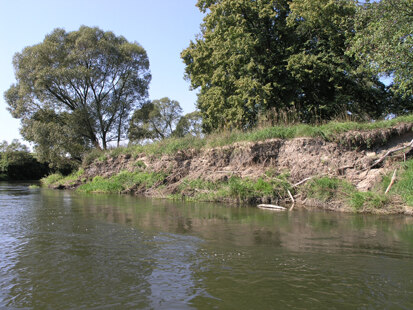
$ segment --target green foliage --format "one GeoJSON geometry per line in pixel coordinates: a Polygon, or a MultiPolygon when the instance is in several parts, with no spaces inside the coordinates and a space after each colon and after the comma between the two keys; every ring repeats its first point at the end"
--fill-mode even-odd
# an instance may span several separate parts
{"type": "Polygon", "coordinates": [[[82,166],[85,167],[89,166],[92,163],[99,158],[102,158],[102,160],[104,155],[105,157],[105,152],[99,149],[92,149],[92,150],[85,154],[82,161],[82,166]]]}
{"type": "Polygon", "coordinates": [[[30,153],[28,147],[15,139],[9,145],[6,141],[0,142],[0,179],[5,180],[38,180],[49,172],[47,165],[40,163],[34,155],[30,153]]]}
{"type": "Polygon", "coordinates": [[[90,150],[90,145],[85,141],[80,132],[75,128],[78,128],[78,124],[76,124],[76,113],[71,114],[64,112],[58,114],[49,108],[48,110],[40,110],[32,114],[30,118],[23,118],[21,132],[27,141],[35,141],[35,151],[39,160],[48,163],[51,168],[56,169],[66,169],[68,166],[75,170],[79,165],[82,154],[90,150]]]}
{"type": "Polygon", "coordinates": [[[186,76],[191,82],[191,86],[199,91],[197,104],[203,118],[203,127],[207,133],[217,129],[250,128],[255,126],[259,115],[268,115],[270,122],[279,122],[281,113],[292,114],[295,121],[316,122],[333,119],[351,112],[356,118],[377,117],[384,115],[387,101],[387,94],[384,86],[376,77],[360,67],[352,55],[346,55],[348,42],[354,35],[354,17],[356,10],[355,1],[349,0],[271,0],[255,1],[233,0],[199,0],[197,5],[206,15],[201,28],[203,33],[180,54],[186,66],[186,76]]]}
{"type": "Polygon", "coordinates": [[[183,137],[187,135],[191,135],[199,137],[203,136],[202,135],[202,117],[200,112],[199,111],[195,111],[182,116],[176,126],[175,130],[174,130],[172,135],[175,137],[183,137]]]}
{"type": "Polygon", "coordinates": [[[161,99],[146,103],[139,109],[136,110],[133,115],[129,125],[128,137],[131,142],[136,142],[138,143],[147,140],[161,140],[171,136],[181,116],[182,109],[177,101],[165,97],[161,99]]]}
{"type": "Polygon", "coordinates": [[[79,148],[100,147],[99,143],[106,149],[108,141],[124,137],[130,113],[135,107],[137,103],[143,101],[147,96],[148,85],[151,78],[149,71],[149,61],[145,50],[136,43],[129,43],[123,36],[116,36],[111,32],[105,32],[99,29],[83,26],[77,31],[67,32],[62,29],[56,29],[37,45],[26,47],[22,52],[15,55],[13,60],[17,83],[4,93],[12,116],[22,119],[23,127],[22,135],[28,140],[34,142],[39,153],[47,152],[50,147],[52,152],[72,154],[72,147],[79,148]]]}
{"type": "MultiPolygon", "coordinates": [[[[352,41],[352,47],[350,53],[354,55],[363,63],[364,67],[371,69],[373,73],[377,73],[394,77],[393,89],[398,93],[406,98],[413,96],[413,56],[412,52],[413,40],[413,17],[412,13],[413,9],[413,2],[410,0],[382,0],[380,1],[368,2],[358,8],[356,23],[356,35],[352,41]]],[[[412,104],[410,100],[410,112],[412,109],[412,104]]]]}

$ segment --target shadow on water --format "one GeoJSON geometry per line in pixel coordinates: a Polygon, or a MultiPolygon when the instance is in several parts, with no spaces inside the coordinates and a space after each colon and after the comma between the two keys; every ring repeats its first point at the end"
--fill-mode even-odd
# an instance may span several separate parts
{"type": "Polygon", "coordinates": [[[277,213],[253,208],[235,208],[203,203],[185,203],[137,198],[129,196],[77,194],[72,192],[32,189],[16,184],[0,184],[0,228],[2,232],[0,251],[0,307],[98,308],[203,309],[257,309],[290,308],[295,309],[390,308],[413,309],[413,218],[400,216],[373,216],[301,211],[277,213]]]}

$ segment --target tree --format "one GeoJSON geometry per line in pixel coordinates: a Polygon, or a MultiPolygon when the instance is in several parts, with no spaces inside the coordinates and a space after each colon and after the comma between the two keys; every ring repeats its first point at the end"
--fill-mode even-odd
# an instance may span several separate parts
{"type": "Polygon", "coordinates": [[[256,1],[234,0],[217,0],[213,1],[199,0],[197,5],[202,12],[207,13],[201,26],[202,34],[184,50],[181,55],[186,66],[185,77],[190,80],[192,89],[200,88],[197,105],[203,117],[203,128],[207,133],[215,129],[229,128],[246,128],[254,126],[258,113],[266,110],[270,107],[274,107],[278,110],[285,109],[285,103],[292,101],[293,85],[285,66],[285,61],[289,55],[288,44],[295,41],[295,35],[287,28],[286,17],[289,11],[287,0],[266,0],[256,1]]]}
{"type": "Polygon", "coordinates": [[[145,140],[161,140],[171,136],[182,113],[182,109],[177,101],[165,97],[158,100],[154,100],[145,104],[139,109],[135,111],[131,119],[129,127],[128,137],[131,142],[139,142],[145,140]]]}
{"type": "Polygon", "coordinates": [[[386,95],[385,87],[378,79],[365,71],[357,72],[359,66],[353,57],[344,55],[348,47],[347,41],[354,33],[353,20],[357,5],[351,0],[259,0],[255,1],[237,0],[199,0],[197,4],[201,11],[207,14],[201,27],[201,35],[184,50],[181,55],[186,66],[185,77],[190,80],[192,89],[199,89],[197,105],[203,117],[203,126],[206,132],[217,129],[238,127],[244,129],[255,126],[258,116],[272,111],[277,119],[284,113],[295,115],[297,121],[314,122],[331,119],[349,112],[359,115],[368,114],[376,117],[382,113],[386,95]]]}
{"type": "Polygon", "coordinates": [[[36,111],[30,118],[22,119],[21,133],[27,140],[36,142],[34,149],[37,155],[37,159],[41,162],[48,163],[51,168],[62,170],[75,169],[81,162],[84,154],[93,147],[89,139],[85,138],[82,134],[82,127],[77,118],[78,110],[71,113],[66,112],[56,113],[53,109],[36,111]]]}
{"type": "MultiPolygon", "coordinates": [[[[27,47],[20,53],[15,54],[13,61],[16,73],[17,83],[11,86],[5,94],[6,101],[13,116],[21,119],[24,125],[23,136],[38,145],[41,136],[27,133],[34,131],[29,126],[42,124],[47,127],[57,125],[54,119],[43,118],[39,122],[38,113],[54,113],[56,117],[63,117],[66,121],[61,124],[75,126],[77,132],[73,134],[84,139],[86,145],[92,145],[97,148],[107,148],[107,143],[114,140],[119,141],[125,133],[125,128],[131,111],[147,97],[148,84],[151,78],[149,71],[149,62],[145,50],[137,43],[131,43],[121,36],[116,36],[111,32],[105,32],[99,29],[82,26],[78,31],[66,32],[62,29],[56,29],[50,34],[46,36],[43,42],[33,46],[27,47]]],[[[65,139],[56,139],[62,143],[59,147],[69,151],[65,144],[65,139]]],[[[71,132],[69,127],[63,127],[69,136],[71,132]]]]}
{"type": "Polygon", "coordinates": [[[49,170],[46,164],[41,164],[30,152],[28,147],[20,142],[15,138],[9,145],[6,141],[0,142],[0,180],[30,180],[39,179],[47,174],[49,170]]]}
{"type": "Polygon", "coordinates": [[[189,135],[200,137],[202,136],[202,117],[200,112],[199,111],[195,111],[185,115],[180,118],[172,135],[176,137],[183,137],[189,135]]]}
{"type": "Polygon", "coordinates": [[[382,0],[377,2],[367,3],[359,7],[356,22],[356,35],[353,40],[350,54],[354,55],[368,68],[375,74],[380,74],[393,77],[393,89],[400,95],[406,98],[413,95],[413,0],[382,0]]]}
{"type": "Polygon", "coordinates": [[[287,68],[294,79],[295,88],[294,108],[299,115],[300,120],[319,122],[323,120],[328,120],[351,112],[355,117],[364,118],[377,118],[383,115],[385,108],[385,99],[387,95],[385,85],[379,81],[378,77],[365,70],[360,70],[358,61],[353,57],[346,54],[348,47],[348,42],[354,35],[354,19],[357,7],[356,2],[351,0],[297,0],[290,3],[290,13],[287,18],[287,23],[297,33],[298,43],[292,47],[294,51],[287,61],[287,68]]]}

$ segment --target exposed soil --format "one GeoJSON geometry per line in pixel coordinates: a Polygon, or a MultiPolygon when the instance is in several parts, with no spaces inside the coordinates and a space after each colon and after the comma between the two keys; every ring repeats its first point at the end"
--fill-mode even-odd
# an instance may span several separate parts
{"type": "MultiPolygon", "coordinates": [[[[159,157],[142,155],[135,158],[130,155],[123,155],[103,161],[96,161],[86,168],[82,178],[91,179],[96,176],[110,177],[124,170],[135,171],[137,161],[145,163],[147,171],[160,172],[167,172],[168,176],[162,183],[162,191],[158,188],[144,189],[131,188],[127,192],[143,194],[149,196],[162,196],[173,193],[177,193],[178,186],[185,179],[224,180],[234,175],[244,178],[256,179],[264,175],[270,168],[275,174],[288,173],[290,183],[295,184],[309,177],[324,176],[342,178],[353,184],[361,191],[367,191],[374,187],[391,168],[392,162],[413,156],[412,147],[392,154],[376,165],[373,165],[389,151],[405,146],[413,139],[413,124],[400,124],[392,128],[360,132],[348,132],[338,137],[331,142],[318,138],[273,139],[260,142],[244,142],[222,147],[200,150],[191,150],[181,151],[173,155],[159,157]]],[[[297,196],[296,200],[312,206],[319,206],[320,202],[297,196]]],[[[327,207],[324,203],[324,208],[337,209],[336,204],[327,207]]],[[[407,213],[412,211],[405,208],[407,213]]]]}

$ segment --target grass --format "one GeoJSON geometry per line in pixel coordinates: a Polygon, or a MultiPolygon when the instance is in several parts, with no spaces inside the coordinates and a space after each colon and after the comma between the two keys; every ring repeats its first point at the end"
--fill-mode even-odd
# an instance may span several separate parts
{"type": "Polygon", "coordinates": [[[190,180],[184,180],[178,190],[183,194],[174,195],[170,198],[183,198],[194,201],[220,201],[229,199],[235,201],[245,203],[263,199],[270,200],[278,200],[278,198],[287,197],[287,190],[292,190],[291,185],[287,182],[286,175],[282,175],[277,178],[272,178],[266,177],[255,180],[233,176],[228,179],[215,182],[200,179],[190,180]]]}
{"type": "MultiPolygon", "coordinates": [[[[406,204],[413,207],[413,159],[411,159],[401,164],[399,169],[398,169],[396,181],[389,192],[393,194],[399,195],[406,204]]],[[[392,173],[384,177],[382,189],[388,188],[387,187],[390,182],[391,177],[392,173]]]]}
{"type": "Polygon", "coordinates": [[[135,186],[139,187],[150,188],[156,184],[162,182],[166,175],[162,173],[147,172],[135,171],[137,172],[122,171],[119,173],[109,178],[104,178],[100,176],[94,177],[92,181],[79,186],[77,189],[79,191],[88,193],[92,192],[111,193],[120,193],[123,191],[135,186]]]}
{"type": "Polygon", "coordinates": [[[316,198],[324,202],[331,200],[338,200],[351,207],[356,212],[371,212],[378,209],[381,209],[387,206],[391,200],[390,196],[384,194],[384,190],[375,190],[367,192],[360,192],[351,184],[347,181],[335,178],[322,177],[311,180],[304,189],[308,197],[316,198]]]}
{"type": "Polygon", "coordinates": [[[67,176],[63,176],[62,174],[58,173],[52,174],[46,177],[41,179],[41,184],[47,187],[53,185],[53,186],[62,185],[72,185],[76,183],[84,173],[84,169],[80,167],[80,169],[67,176]]]}
{"type": "Polygon", "coordinates": [[[41,184],[47,187],[55,184],[63,179],[64,179],[64,177],[63,175],[59,173],[54,173],[56,174],[52,174],[46,177],[41,179],[41,184]]]}

